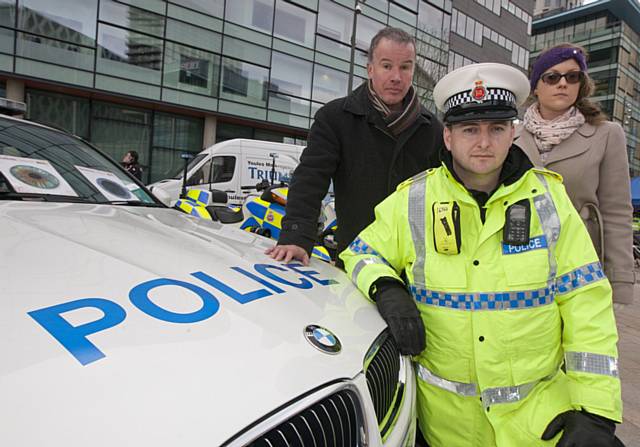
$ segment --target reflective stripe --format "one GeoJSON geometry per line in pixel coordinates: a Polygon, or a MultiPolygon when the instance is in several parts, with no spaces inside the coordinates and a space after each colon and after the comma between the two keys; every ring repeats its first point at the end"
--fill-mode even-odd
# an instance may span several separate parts
{"type": "Polygon", "coordinates": [[[567,293],[591,283],[603,279],[605,276],[599,261],[586,265],[564,275],[556,279],[556,289],[558,294],[563,294],[567,293]]]}
{"type": "Polygon", "coordinates": [[[365,266],[374,264],[389,265],[384,259],[375,257],[370,257],[372,258],[367,258],[359,260],[356,264],[353,270],[351,278],[352,282],[357,285],[357,279],[360,272],[365,266]]]}
{"type": "Polygon", "coordinates": [[[456,394],[467,397],[475,397],[480,396],[485,407],[497,404],[517,402],[527,397],[539,382],[549,380],[555,376],[555,372],[541,379],[520,385],[501,387],[488,388],[478,394],[478,386],[473,383],[464,383],[446,380],[434,374],[421,364],[416,362],[416,371],[419,378],[425,382],[456,394]]]}
{"type": "Polygon", "coordinates": [[[366,265],[377,264],[381,264],[390,266],[389,262],[374,249],[358,236],[351,243],[348,248],[357,255],[371,255],[371,258],[362,259],[356,264],[353,270],[351,278],[353,283],[357,285],[357,278],[360,272],[366,265]]]}
{"type": "Polygon", "coordinates": [[[546,179],[543,174],[537,173],[536,175],[538,179],[543,185],[545,189],[545,193],[541,195],[534,197],[533,201],[539,218],[540,223],[545,234],[548,244],[548,252],[549,272],[548,281],[551,285],[555,280],[557,270],[557,266],[554,254],[555,245],[560,235],[561,226],[559,217],[554,203],[550,193],[546,179]]]}
{"type": "Polygon", "coordinates": [[[583,372],[610,376],[615,377],[619,377],[618,370],[618,362],[617,358],[604,355],[586,352],[575,352],[569,351],[565,353],[565,363],[567,371],[583,372]]]}
{"type": "Polygon", "coordinates": [[[491,388],[484,390],[481,394],[483,404],[485,407],[496,404],[517,402],[527,397],[528,395],[540,381],[547,380],[552,377],[547,377],[543,379],[517,386],[512,386],[491,388]]]}
{"type": "Polygon", "coordinates": [[[410,184],[408,198],[408,217],[416,258],[412,269],[413,277],[413,284],[421,285],[425,285],[425,258],[426,254],[425,247],[425,229],[426,221],[425,206],[426,178],[422,178],[410,184]]]}
{"type": "Polygon", "coordinates": [[[451,381],[438,377],[425,367],[419,363],[416,363],[416,371],[420,379],[426,382],[448,391],[464,396],[474,397],[478,395],[476,384],[451,381]]]}
{"type": "Polygon", "coordinates": [[[605,278],[599,261],[578,268],[558,278],[552,286],[539,289],[503,292],[489,292],[451,293],[421,288],[411,285],[410,290],[415,300],[423,304],[462,310],[496,310],[519,309],[537,307],[550,304],[554,301],[555,293],[564,294],[605,278]]]}
{"type": "Polygon", "coordinates": [[[442,292],[419,288],[411,285],[410,290],[416,301],[424,304],[463,310],[499,310],[516,309],[536,307],[550,304],[553,300],[553,293],[551,288],[547,287],[540,289],[520,291],[504,292],[500,292],[450,293],[442,292]]]}

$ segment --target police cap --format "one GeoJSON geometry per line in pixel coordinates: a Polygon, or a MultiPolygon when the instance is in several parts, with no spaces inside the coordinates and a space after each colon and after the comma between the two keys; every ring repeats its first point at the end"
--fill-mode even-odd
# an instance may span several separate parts
{"type": "Polygon", "coordinates": [[[466,121],[489,120],[508,120],[517,117],[517,107],[522,105],[528,96],[530,90],[528,78],[519,70],[511,66],[497,63],[478,63],[462,67],[451,72],[442,78],[435,86],[433,96],[437,108],[444,113],[444,123],[451,124],[466,121]]]}

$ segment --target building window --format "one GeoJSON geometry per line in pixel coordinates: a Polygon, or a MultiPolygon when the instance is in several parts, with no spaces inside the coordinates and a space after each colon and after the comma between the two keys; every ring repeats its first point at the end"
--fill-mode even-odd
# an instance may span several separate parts
{"type": "Polygon", "coordinates": [[[249,79],[243,71],[241,66],[230,65],[224,67],[224,73],[223,77],[224,81],[222,86],[223,92],[224,92],[247,97],[248,93],[249,79]]]}
{"type": "Polygon", "coordinates": [[[255,139],[292,144],[302,145],[306,144],[306,140],[300,137],[275,131],[261,129],[248,126],[219,122],[216,129],[216,142],[226,141],[230,139],[239,138],[255,139]]]}
{"type": "Polygon", "coordinates": [[[427,33],[440,39],[444,36],[442,31],[444,20],[444,13],[426,2],[420,2],[420,10],[418,16],[418,26],[419,30],[427,33]]]}
{"type": "Polygon", "coordinates": [[[106,22],[142,33],[162,37],[165,30],[165,19],[163,16],[137,8],[115,2],[112,0],[101,0],[100,7],[100,20],[106,22]]]}
{"type": "Polygon", "coordinates": [[[289,40],[293,41],[307,47],[313,47],[314,41],[316,20],[315,15],[311,12],[282,1],[278,0],[276,5],[274,31],[274,35],[289,40]]]}
{"type": "Polygon", "coordinates": [[[318,23],[317,30],[318,34],[325,36],[338,41],[346,43],[350,42],[352,23],[352,16],[353,12],[348,9],[328,0],[320,0],[318,15],[318,23]]]}
{"type": "Polygon", "coordinates": [[[197,11],[217,17],[223,17],[224,5],[224,0],[172,0],[173,3],[190,8],[197,11]]]}
{"type": "Polygon", "coordinates": [[[92,70],[94,62],[94,50],[77,44],[50,39],[25,33],[17,33],[17,41],[16,50],[18,56],[34,59],[73,68],[85,70],[92,70]]]}
{"type": "Polygon", "coordinates": [[[97,146],[109,154],[115,161],[120,161],[127,152],[133,150],[138,152],[140,163],[143,169],[143,182],[149,182],[149,147],[151,131],[151,111],[103,102],[94,101],[92,105],[91,124],[91,141],[97,146]]]}
{"type": "Polygon", "coordinates": [[[26,93],[27,112],[25,117],[29,120],[54,127],[63,129],[75,135],[85,138],[89,138],[89,131],[90,101],[87,99],[55,93],[29,89],[26,93]]]}
{"type": "Polygon", "coordinates": [[[147,83],[160,84],[162,61],[162,40],[157,38],[109,25],[100,24],[98,38],[99,58],[98,56],[96,71],[102,73],[121,77],[147,83]]]}
{"type": "Polygon", "coordinates": [[[256,29],[270,34],[272,30],[274,7],[274,0],[234,0],[232,1],[227,1],[225,15],[226,20],[248,27],[256,29]]]}
{"type": "Polygon", "coordinates": [[[361,14],[360,14],[358,18],[356,33],[356,47],[366,52],[368,51],[371,40],[376,33],[387,25],[383,24],[361,14]]]}
{"type": "Polygon", "coordinates": [[[0,25],[1,25],[13,28],[15,25],[15,20],[16,0],[0,0],[0,25]]]}
{"type": "Polygon", "coordinates": [[[164,113],[155,113],[153,120],[153,145],[151,151],[151,168],[148,173],[147,183],[175,176],[184,166],[184,162],[179,155],[184,152],[199,153],[202,148],[203,120],[164,113]]]}
{"type": "Polygon", "coordinates": [[[227,58],[223,58],[223,68],[220,97],[224,99],[228,99],[260,107],[266,107],[268,70],[248,63],[227,58]]]}
{"type": "Polygon", "coordinates": [[[218,84],[218,77],[220,62],[220,56],[201,50],[170,42],[166,42],[165,57],[164,81],[164,86],[206,95],[211,96],[217,96],[218,84]]]}
{"type": "MultiPolygon", "coordinates": [[[[95,40],[97,9],[97,0],[67,0],[63,6],[58,2],[47,0],[20,0],[18,27],[22,30],[56,39],[83,45],[95,46],[95,40]]],[[[12,28],[14,23],[8,23],[12,28]]],[[[6,4],[6,0],[0,2],[6,4]]],[[[1,17],[0,22],[5,21],[1,17]]]]}
{"type": "Polygon", "coordinates": [[[272,57],[272,64],[270,86],[270,90],[276,92],[308,99],[311,95],[312,63],[299,58],[274,51],[272,57]]]}
{"type": "Polygon", "coordinates": [[[332,100],[347,95],[348,74],[343,72],[339,71],[320,65],[316,64],[314,70],[313,100],[316,101],[326,103],[332,100]]]}

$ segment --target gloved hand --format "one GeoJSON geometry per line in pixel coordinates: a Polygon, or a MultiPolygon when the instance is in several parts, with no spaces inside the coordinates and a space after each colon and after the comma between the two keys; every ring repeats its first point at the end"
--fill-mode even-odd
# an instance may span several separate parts
{"type": "Polygon", "coordinates": [[[391,278],[384,278],[375,282],[375,290],[371,296],[376,303],[380,314],[387,323],[400,352],[404,355],[417,355],[425,349],[425,328],[414,300],[400,282],[391,278]]]}
{"type": "Polygon", "coordinates": [[[584,411],[570,410],[558,415],[549,423],[541,437],[542,440],[550,440],[563,429],[563,434],[555,447],[612,447],[619,446],[619,442],[615,436],[615,423],[609,419],[584,411]]]}

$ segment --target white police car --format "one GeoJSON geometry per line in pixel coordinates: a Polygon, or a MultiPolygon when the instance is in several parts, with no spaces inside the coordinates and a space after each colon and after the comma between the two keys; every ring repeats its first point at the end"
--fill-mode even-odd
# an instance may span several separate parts
{"type": "Polygon", "coordinates": [[[84,142],[57,130],[0,115],[0,434],[0,447],[62,446],[340,446],[413,445],[415,433],[415,380],[408,359],[400,356],[374,306],[358,293],[344,274],[322,262],[313,260],[310,267],[277,264],[264,255],[266,239],[166,208],[111,160],[84,142]]]}

